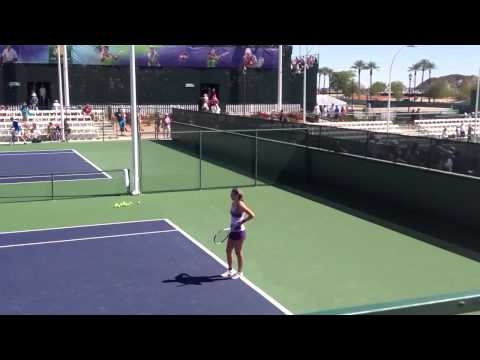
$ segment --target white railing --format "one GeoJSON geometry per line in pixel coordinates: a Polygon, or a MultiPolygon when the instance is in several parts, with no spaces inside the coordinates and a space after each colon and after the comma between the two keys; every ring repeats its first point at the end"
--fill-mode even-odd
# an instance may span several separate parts
{"type": "MultiPolygon", "coordinates": [[[[260,112],[268,113],[277,112],[278,104],[226,104],[226,112],[230,114],[244,114],[248,115],[260,112]]],[[[301,111],[301,104],[283,104],[282,109],[284,113],[293,112],[297,112],[301,111]]]]}

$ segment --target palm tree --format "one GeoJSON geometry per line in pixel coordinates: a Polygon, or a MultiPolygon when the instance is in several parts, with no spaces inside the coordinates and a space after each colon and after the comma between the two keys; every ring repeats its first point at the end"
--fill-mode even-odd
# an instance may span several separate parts
{"type": "Polygon", "coordinates": [[[373,74],[373,70],[378,70],[379,68],[379,66],[374,62],[368,62],[366,65],[366,69],[369,70],[370,78],[369,95],[369,100],[371,96],[371,94],[372,78],[373,74]]]}
{"type": "MultiPolygon", "coordinates": [[[[361,60],[357,60],[351,67],[353,69],[357,70],[358,72],[358,82],[359,98],[360,100],[360,80],[361,72],[362,70],[366,70],[366,64],[365,62],[361,60]]],[[[353,99],[353,95],[352,93],[352,97],[353,99]]]]}
{"type": "MultiPolygon", "coordinates": [[[[428,81],[429,79],[429,85],[431,85],[431,71],[436,69],[437,68],[436,64],[428,60],[427,61],[427,65],[426,63],[425,69],[428,70],[429,76],[428,81]]],[[[430,96],[429,98],[429,103],[430,101],[430,96]]]]}
{"type": "Polygon", "coordinates": [[[429,60],[425,59],[423,59],[418,62],[419,67],[422,72],[422,92],[421,103],[423,100],[424,84],[424,73],[427,69],[429,62],[429,60]]]}
{"type": "Polygon", "coordinates": [[[416,98],[416,94],[415,96],[416,90],[416,81],[417,71],[419,71],[421,67],[420,67],[419,63],[416,63],[409,67],[408,71],[412,72],[413,70],[414,74],[414,87],[413,85],[414,93],[414,99],[416,98]]]}

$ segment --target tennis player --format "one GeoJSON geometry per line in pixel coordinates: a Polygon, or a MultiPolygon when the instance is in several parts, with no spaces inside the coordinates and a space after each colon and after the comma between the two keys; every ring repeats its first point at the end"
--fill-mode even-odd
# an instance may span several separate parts
{"type": "Polygon", "coordinates": [[[248,208],[243,200],[243,193],[235,187],[231,192],[232,205],[230,210],[231,218],[231,222],[229,238],[228,238],[226,251],[227,255],[228,270],[220,276],[227,278],[237,279],[243,276],[243,264],[244,262],[242,249],[246,236],[246,229],[244,224],[254,218],[255,216],[254,212],[248,208]],[[234,248],[237,257],[238,271],[234,272],[232,265],[233,260],[232,257],[232,252],[234,248]]]}

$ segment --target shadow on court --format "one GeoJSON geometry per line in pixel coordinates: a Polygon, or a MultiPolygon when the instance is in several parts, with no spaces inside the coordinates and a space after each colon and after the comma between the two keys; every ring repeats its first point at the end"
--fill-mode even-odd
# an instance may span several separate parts
{"type": "Polygon", "coordinates": [[[277,187],[354,216],[387,228],[473,260],[480,261],[480,242],[478,242],[478,235],[473,229],[447,222],[442,219],[420,212],[414,212],[410,209],[403,208],[377,199],[359,194],[354,194],[340,188],[328,187],[323,185],[313,189],[309,187],[301,190],[286,186],[275,186],[277,187]]]}
{"type": "Polygon", "coordinates": [[[184,273],[180,273],[173,279],[168,280],[164,280],[163,283],[179,283],[180,285],[178,286],[193,285],[201,285],[205,283],[211,283],[217,281],[226,280],[230,280],[227,278],[223,278],[219,275],[205,276],[192,276],[188,274],[184,273]]]}

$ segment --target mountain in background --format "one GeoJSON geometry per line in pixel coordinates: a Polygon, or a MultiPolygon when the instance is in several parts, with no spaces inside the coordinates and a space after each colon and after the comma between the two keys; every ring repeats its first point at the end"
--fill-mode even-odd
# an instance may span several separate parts
{"type": "MultiPolygon", "coordinates": [[[[425,81],[416,87],[419,90],[426,90],[434,80],[435,81],[439,80],[447,82],[449,86],[452,90],[459,89],[463,86],[467,85],[471,87],[476,86],[477,77],[472,75],[469,76],[457,74],[453,74],[445,76],[437,77],[433,77],[430,79],[425,81]]],[[[418,72],[417,74],[417,80],[418,78],[418,72]]]]}

